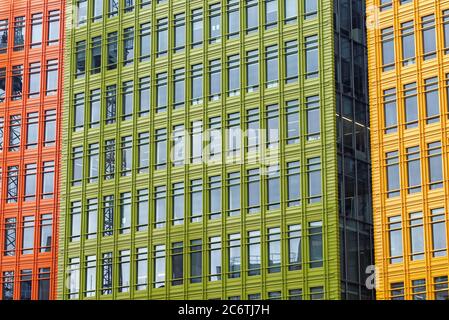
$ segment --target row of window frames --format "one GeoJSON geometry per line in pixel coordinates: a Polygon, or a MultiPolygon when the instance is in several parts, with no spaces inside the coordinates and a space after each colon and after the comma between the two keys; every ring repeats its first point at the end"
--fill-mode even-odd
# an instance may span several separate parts
{"type": "MultiPolygon", "coordinates": [[[[30,26],[30,31],[31,36],[29,40],[31,49],[32,48],[40,47],[45,35],[47,45],[58,45],[60,34],[60,10],[49,11],[45,19],[48,28],[43,28],[44,17],[43,13],[36,13],[31,15],[30,26]]],[[[13,51],[19,51],[24,49],[26,34],[26,21],[24,16],[16,17],[15,16],[13,28],[14,32],[13,43],[13,51]]],[[[0,22],[0,54],[6,53],[8,46],[8,39],[9,23],[8,19],[2,19],[0,22]]]]}
{"type": "MultiPolygon", "coordinates": [[[[131,232],[133,211],[135,216],[135,231],[147,231],[148,223],[151,219],[155,228],[164,228],[166,224],[167,206],[167,190],[165,186],[155,186],[153,195],[154,216],[150,219],[150,197],[147,189],[139,189],[133,199],[131,192],[121,193],[119,201],[119,223],[118,228],[120,234],[126,234],[131,232]],[[135,205],[135,211],[131,210],[135,205]]],[[[188,192],[182,182],[173,183],[171,193],[171,199],[173,203],[171,215],[171,225],[180,225],[184,223],[186,201],[185,197],[186,191],[190,201],[189,216],[190,223],[201,222],[203,215],[203,188],[202,179],[191,179],[188,192]]],[[[98,201],[95,197],[87,200],[84,218],[81,200],[71,202],[70,217],[70,237],[72,241],[80,241],[83,228],[86,239],[91,239],[96,237],[98,221],[98,201]]],[[[208,184],[208,206],[207,213],[210,220],[221,218],[222,208],[222,188],[220,176],[210,176],[208,184]]],[[[261,178],[257,169],[248,170],[248,173],[246,211],[250,214],[261,212],[260,189],[261,178]]],[[[293,162],[288,170],[287,183],[288,187],[287,196],[288,206],[291,207],[300,205],[300,184],[299,163],[293,162]]],[[[240,215],[240,177],[234,173],[228,176],[228,216],[232,217],[240,215]]],[[[103,196],[101,224],[102,222],[103,236],[113,236],[115,204],[113,195],[103,196]]],[[[279,175],[267,177],[268,202],[266,206],[268,210],[280,208],[279,175]]],[[[308,189],[311,189],[309,202],[313,203],[321,200],[320,170],[309,172],[310,185],[308,189]]]]}
{"type": "MultiPolygon", "coordinates": [[[[425,60],[436,58],[437,54],[435,15],[429,15],[421,18],[421,29],[423,42],[422,46],[423,58],[425,60]]],[[[415,46],[414,21],[409,21],[407,22],[401,23],[401,33],[402,59],[403,66],[407,66],[415,63],[415,46]]],[[[395,54],[394,31],[394,27],[389,27],[381,30],[382,58],[383,71],[393,70],[395,67],[395,54]]],[[[449,53],[449,10],[443,11],[444,41],[444,45],[445,53],[449,53]]]]}
{"type": "MultiPolygon", "coordinates": [[[[37,300],[49,300],[50,294],[50,268],[39,268],[37,282],[38,287],[38,291],[37,300]]],[[[20,291],[19,300],[32,300],[32,292],[33,278],[31,269],[24,269],[20,271],[19,286],[20,284],[20,291]]],[[[14,295],[15,275],[14,271],[4,271],[2,277],[2,300],[14,300],[14,295]]]]}
{"type": "Polygon", "coordinates": [[[38,250],[38,252],[43,253],[51,252],[52,244],[53,222],[52,214],[41,214],[39,222],[39,229],[35,228],[36,216],[23,216],[22,219],[21,230],[19,231],[16,218],[6,218],[4,221],[4,235],[3,256],[15,256],[18,251],[23,255],[33,254],[34,250],[38,250]],[[19,232],[21,233],[20,248],[17,244],[17,237],[19,232]],[[39,241],[39,247],[35,247],[34,243],[35,236],[39,241]]]}
{"type": "Polygon", "coordinates": [[[21,142],[22,142],[21,135],[22,130],[27,131],[23,133],[26,138],[25,145],[27,149],[37,148],[40,141],[43,141],[43,147],[50,147],[55,145],[56,133],[56,110],[46,110],[43,119],[39,119],[39,112],[35,112],[27,113],[26,128],[22,128],[22,120],[21,115],[10,115],[9,124],[5,127],[4,118],[0,116],[0,151],[3,150],[5,134],[5,132],[9,132],[7,138],[8,143],[7,147],[8,151],[19,151],[21,142]],[[43,132],[43,139],[39,139],[39,121],[43,122],[44,129],[43,132]]]}
{"type": "Polygon", "coordinates": [[[400,5],[412,3],[415,0],[401,0],[397,1],[391,0],[379,0],[380,10],[380,11],[384,11],[393,8],[393,2],[397,2],[400,5]]]}
{"type": "MultiPolygon", "coordinates": [[[[37,181],[38,169],[35,163],[25,165],[25,171],[23,177],[24,184],[23,185],[23,201],[36,201],[36,195],[39,189],[41,193],[40,196],[41,199],[52,199],[54,195],[55,173],[55,161],[47,161],[42,163],[41,176],[41,188],[38,188],[37,181]]],[[[19,166],[8,166],[7,175],[7,186],[6,191],[7,195],[6,200],[7,203],[18,203],[19,187],[19,179],[23,178],[19,175],[19,166]]]]}
{"type": "MultiPolygon", "coordinates": [[[[103,0],[93,0],[90,9],[86,0],[77,1],[77,6],[76,19],[78,27],[87,24],[88,16],[91,16],[94,23],[102,19],[104,6],[103,0]]],[[[238,0],[227,0],[225,12],[227,13],[228,28],[227,32],[231,35],[238,34],[240,28],[239,24],[240,18],[240,6],[238,0]]],[[[244,4],[246,13],[245,18],[245,28],[247,33],[257,30],[259,25],[258,19],[259,15],[259,4],[258,0],[246,0],[244,4]]],[[[276,27],[278,22],[278,0],[265,0],[264,12],[265,22],[265,28],[268,29],[276,27]]],[[[284,18],[285,23],[295,23],[298,15],[298,4],[297,0],[284,0],[284,18]]],[[[221,5],[219,2],[209,5],[208,9],[209,15],[209,25],[212,30],[221,30],[220,25],[221,5]]],[[[191,11],[190,17],[191,21],[192,35],[202,30],[203,18],[203,8],[196,8],[191,11]]],[[[303,0],[304,19],[309,19],[316,18],[318,9],[318,0],[303,0]]],[[[107,8],[109,18],[119,15],[119,0],[109,0],[107,8]]],[[[134,11],[134,0],[125,0],[123,10],[125,14],[134,11]]],[[[182,21],[181,24],[185,26],[185,13],[175,14],[175,21],[182,21]]],[[[151,2],[143,0],[140,5],[141,9],[151,8],[151,2]]],[[[158,3],[163,2],[167,1],[158,1],[158,3]]]]}
{"type": "MultiPolygon", "coordinates": [[[[426,152],[427,154],[429,180],[428,184],[430,190],[438,189],[443,187],[443,162],[441,142],[437,141],[437,142],[428,143],[426,152]]],[[[421,192],[422,181],[421,180],[421,159],[419,146],[406,148],[407,184],[408,182],[407,191],[409,194],[421,192]]],[[[388,198],[400,196],[400,160],[398,151],[390,151],[385,153],[386,183],[387,194],[388,198]]]]}
{"type": "MultiPolygon", "coordinates": [[[[422,260],[425,258],[425,239],[424,241],[425,227],[423,212],[414,212],[409,214],[408,226],[407,230],[409,235],[410,249],[409,257],[411,261],[422,260]]],[[[447,234],[445,213],[444,208],[437,208],[429,210],[431,214],[430,219],[432,246],[432,257],[443,257],[447,256],[447,244],[446,238],[447,234]]],[[[389,263],[403,263],[403,245],[402,222],[401,216],[393,216],[388,218],[388,227],[390,251],[389,254],[389,263]]]]}
{"type": "MultiPolygon", "coordinates": [[[[418,88],[416,82],[403,85],[403,91],[401,92],[405,126],[405,129],[417,128],[419,119],[418,108],[419,105],[418,100],[418,88]]],[[[435,123],[440,121],[440,107],[439,90],[438,77],[432,77],[424,80],[424,91],[426,118],[426,123],[429,124],[435,123]]],[[[390,88],[383,91],[383,95],[385,134],[397,132],[398,118],[398,113],[400,113],[397,109],[398,100],[396,88],[390,88]]],[[[449,100],[449,73],[446,76],[446,90],[448,90],[447,97],[449,100]]]]}
{"type": "MultiPolygon", "coordinates": [[[[436,300],[449,300],[449,295],[448,276],[439,276],[433,278],[433,298],[427,296],[426,279],[419,279],[411,280],[411,292],[412,300],[425,300],[429,299],[436,300]]],[[[405,300],[405,291],[404,282],[396,282],[390,284],[390,300],[405,300]]]]}
{"type": "MultiPolygon", "coordinates": [[[[40,62],[36,62],[29,65],[28,74],[28,80],[27,84],[28,88],[24,88],[23,79],[24,70],[22,65],[13,66],[12,69],[11,77],[7,76],[6,68],[0,68],[0,102],[4,102],[7,95],[7,79],[10,79],[11,83],[11,92],[10,96],[11,100],[21,100],[23,95],[24,89],[28,89],[28,98],[34,98],[39,97],[42,84],[41,85],[42,71],[40,62]]],[[[58,59],[48,60],[45,70],[45,96],[54,96],[57,92],[59,82],[58,79],[58,62],[58,59]]]]}
{"type": "MultiPolygon", "coordinates": [[[[306,78],[312,78],[317,77],[318,71],[318,39],[317,35],[304,37],[304,48],[305,74],[306,78]]],[[[285,42],[283,50],[285,59],[285,73],[286,77],[285,82],[289,83],[297,81],[298,73],[298,40],[291,40],[285,42]]],[[[265,46],[265,60],[266,78],[267,88],[274,81],[278,81],[278,76],[279,54],[278,45],[265,46]]],[[[256,86],[259,82],[259,49],[247,51],[245,56],[248,87],[256,86]]],[[[101,36],[92,38],[90,46],[90,70],[91,74],[101,73],[103,49],[101,36]]],[[[117,69],[119,49],[117,43],[117,32],[108,33],[108,42],[106,46],[106,60],[107,70],[117,69]]],[[[123,65],[126,66],[132,64],[134,60],[134,28],[128,28],[124,30],[123,49],[123,65]]],[[[85,76],[86,64],[86,41],[83,40],[76,43],[75,50],[75,76],[78,78],[85,76]]],[[[140,39],[140,62],[150,61],[151,52],[150,37],[149,29],[143,25],[141,30],[140,39]]],[[[231,77],[231,71],[234,71],[237,80],[239,79],[240,67],[240,54],[227,56],[227,64],[228,76],[231,77]]],[[[209,73],[218,76],[221,74],[221,64],[220,59],[216,59],[209,62],[209,73]]],[[[191,65],[191,76],[196,73],[203,74],[203,64],[191,65]]],[[[178,69],[174,71],[180,78],[185,74],[184,69],[178,69]]],[[[167,53],[166,48],[161,51],[158,45],[158,56],[162,52],[167,53]]]]}
{"type": "MultiPolygon", "coordinates": [[[[281,247],[283,240],[281,236],[280,228],[269,228],[266,243],[262,242],[260,231],[249,231],[246,241],[247,259],[247,266],[246,270],[242,270],[242,250],[240,234],[229,234],[226,247],[229,260],[226,273],[228,278],[240,278],[242,271],[247,271],[248,276],[259,276],[264,269],[269,273],[279,273],[282,267],[281,247]],[[267,244],[267,252],[268,258],[266,262],[262,263],[262,247],[267,244]]],[[[208,250],[204,251],[201,239],[191,240],[188,252],[184,252],[183,242],[173,242],[170,255],[172,262],[171,266],[172,270],[171,286],[182,285],[185,277],[183,267],[184,255],[190,256],[189,272],[190,283],[200,283],[206,276],[209,281],[221,281],[223,272],[222,245],[221,236],[209,237],[208,250]],[[207,276],[203,275],[203,254],[208,254],[207,266],[208,270],[207,276]]],[[[323,266],[322,245],[322,226],[320,221],[310,223],[309,233],[309,259],[308,264],[310,268],[319,268],[323,266]]],[[[301,225],[290,225],[287,240],[289,254],[287,267],[289,271],[301,270],[302,266],[301,251],[301,225]]],[[[155,245],[153,252],[153,288],[161,288],[165,286],[166,278],[166,245],[155,245]]],[[[148,280],[148,255],[147,248],[136,248],[134,259],[135,259],[136,290],[145,290],[148,280]]],[[[131,250],[120,250],[118,261],[120,275],[119,280],[119,292],[128,292],[130,287],[130,276],[131,250]]],[[[94,293],[96,280],[95,276],[96,262],[96,256],[86,256],[85,262],[86,270],[86,291],[94,293]],[[89,269],[94,272],[89,275],[89,269]]],[[[103,289],[107,288],[107,293],[103,290],[103,294],[111,294],[113,275],[112,277],[113,257],[112,252],[102,253],[102,268],[106,266],[109,270],[107,279],[102,279],[103,289]]],[[[69,274],[74,271],[78,272],[80,264],[80,258],[70,258],[67,267],[69,274]]],[[[79,279],[75,279],[74,288],[69,288],[69,293],[79,293],[79,279]]]]}

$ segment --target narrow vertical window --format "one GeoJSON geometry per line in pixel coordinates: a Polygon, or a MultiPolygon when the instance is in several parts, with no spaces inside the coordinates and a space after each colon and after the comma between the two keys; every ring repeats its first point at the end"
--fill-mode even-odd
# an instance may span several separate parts
{"type": "Polygon", "coordinates": [[[161,288],[165,287],[166,262],[165,251],[165,245],[157,245],[155,246],[154,247],[154,254],[153,258],[154,262],[154,273],[153,277],[154,281],[153,286],[155,288],[161,288]]]}
{"type": "Polygon", "coordinates": [[[412,147],[406,148],[407,169],[408,185],[408,193],[410,194],[418,192],[421,192],[421,172],[420,151],[419,146],[415,146],[417,147],[412,147]]]}
{"type": "Polygon", "coordinates": [[[399,263],[403,261],[403,256],[402,233],[402,225],[401,216],[393,216],[388,219],[389,246],[390,251],[389,254],[390,257],[389,262],[393,264],[395,263],[399,263]]]}
{"type": "Polygon", "coordinates": [[[309,222],[309,228],[308,232],[309,234],[309,262],[310,268],[318,268],[323,266],[323,230],[322,221],[309,222]]]}
{"type": "Polygon", "coordinates": [[[400,194],[399,160],[399,156],[397,151],[393,151],[385,153],[386,175],[386,184],[387,190],[386,188],[388,198],[399,196],[400,194]]]}
{"type": "Polygon", "coordinates": [[[425,16],[421,18],[422,37],[423,41],[422,44],[423,46],[422,51],[423,49],[424,60],[432,59],[436,57],[436,38],[435,21],[435,17],[432,13],[432,15],[425,16]]]}
{"type": "Polygon", "coordinates": [[[403,66],[407,66],[415,63],[415,42],[414,29],[414,25],[413,21],[409,21],[401,24],[401,33],[402,55],[402,62],[403,66]]]}
{"type": "Polygon", "coordinates": [[[221,280],[222,266],[222,258],[221,241],[221,237],[217,236],[219,237],[210,237],[209,240],[209,281],[217,281],[221,280]]]}
{"type": "Polygon", "coordinates": [[[241,209],[240,200],[240,173],[238,172],[228,173],[227,183],[228,187],[228,216],[236,216],[240,215],[240,207],[241,209]]]}
{"type": "Polygon", "coordinates": [[[229,258],[228,267],[228,278],[240,278],[241,264],[241,242],[240,233],[234,234],[228,234],[228,260],[229,258]]]}
{"type": "Polygon", "coordinates": [[[391,88],[393,89],[384,90],[383,93],[384,116],[385,134],[397,132],[397,113],[396,88],[391,88]]]}
{"type": "Polygon", "coordinates": [[[430,190],[438,189],[443,187],[443,170],[442,153],[441,142],[437,141],[439,142],[434,142],[427,145],[428,149],[427,153],[428,159],[429,186],[430,190]]]}
{"type": "Polygon", "coordinates": [[[424,231],[423,212],[416,212],[414,213],[410,213],[410,219],[409,223],[410,233],[410,242],[411,260],[420,260],[424,259],[424,231]]]}
{"type": "Polygon", "coordinates": [[[393,27],[389,27],[381,30],[382,64],[383,71],[389,71],[394,69],[395,67],[395,59],[394,36],[394,31],[393,27]]]}
{"type": "Polygon", "coordinates": [[[248,208],[247,209],[249,214],[254,213],[260,212],[260,173],[258,168],[254,169],[247,170],[247,204],[248,208]]]}

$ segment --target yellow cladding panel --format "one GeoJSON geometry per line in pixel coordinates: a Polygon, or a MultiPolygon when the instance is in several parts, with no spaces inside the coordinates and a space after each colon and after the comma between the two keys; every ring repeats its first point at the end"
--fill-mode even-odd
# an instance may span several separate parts
{"type": "MultiPolygon", "coordinates": [[[[412,0],[408,2],[397,0],[383,0],[383,8],[380,0],[367,0],[367,19],[371,137],[373,202],[375,253],[375,259],[378,270],[377,299],[401,298],[410,299],[427,299],[444,298],[448,284],[449,264],[447,252],[448,234],[449,182],[448,129],[449,40],[449,19],[449,0],[412,0]],[[390,152],[397,152],[399,184],[398,196],[388,197],[388,190],[386,154],[390,152]],[[430,143],[441,142],[442,176],[442,187],[431,182],[429,163],[434,151],[430,143]],[[409,182],[407,154],[411,160],[413,147],[417,147],[420,172],[420,185],[413,189],[409,182]],[[416,83],[417,120],[414,124],[410,120],[410,113],[406,112],[405,97],[413,96],[413,83],[416,83]],[[390,39],[394,49],[394,58],[389,69],[383,58],[382,48],[390,39]],[[414,58],[403,46],[407,23],[414,38],[414,58]],[[430,95],[436,96],[438,91],[439,114],[432,118],[429,114],[432,107],[427,101],[431,101],[430,95]],[[390,255],[390,234],[395,240],[398,233],[400,241],[393,242],[397,253],[402,245],[402,258],[390,255]],[[432,42],[430,37],[422,35],[428,30],[432,31],[432,27],[435,32],[436,51],[426,50],[432,42]],[[417,234],[412,234],[411,224],[423,230],[422,242],[417,234]],[[396,110],[394,116],[389,115],[385,120],[385,106],[390,110],[396,110]],[[422,228],[418,220],[411,220],[411,214],[417,218],[422,212],[422,228]],[[444,240],[446,250],[436,251],[444,240]],[[422,255],[416,253],[422,243],[424,251],[422,255]],[[437,230],[436,218],[444,227],[437,230]],[[400,224],[393,223],[396,218],[400,218],[400,224]],[[436,77],[434,84],[431,79],[436,77]],[[388,27],[392,32],[390,37],[388,27]],[[414,244],[412,251],[412,239],[414,244]]],[[[395,154],[391,153],[390,164],[395,162],[395,154]]]]}

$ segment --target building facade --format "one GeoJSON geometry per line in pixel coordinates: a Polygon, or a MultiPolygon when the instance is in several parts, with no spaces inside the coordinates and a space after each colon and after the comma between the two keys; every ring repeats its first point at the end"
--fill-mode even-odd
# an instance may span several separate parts
{"type": "Polygon", "coordinates": [[[373,198],[375,246],[375,260],[378,271],[377,299],[448,300],[448,214],[448,129],[449,39],[449,1],[416,0],[400,1],[368,1],[369,87],[370,96],[373,198]]]}
{"type": "Polygon", "coordinates": [[[62,48],[63,40],[64,2],[52,0],[31,1],[21,0],[11,0],[0,2],[0,279],[1,285],[0,300],[19,299],[23,300],[38,299],[44,300],[56,298],[57,248],[57,237],[59,181],[55,172],[59,172],[60,154],[60,118],[62,97],[61,88],[63,55],[62,48]]]}
{"type": "Polygon", "coordinates": [[[373,260],[371,222],[370,170],[369,161],[364,4],[357,0],[281,0],[163,1],[76,0],[67,2],[67,29],[64,91],[63,142],[58,299],[371,299],[374,293],[365,286],[365,269],[373,260]]]}

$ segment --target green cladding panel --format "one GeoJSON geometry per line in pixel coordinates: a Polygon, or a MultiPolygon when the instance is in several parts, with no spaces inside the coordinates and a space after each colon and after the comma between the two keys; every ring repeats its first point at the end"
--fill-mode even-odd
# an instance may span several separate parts
{"type": "Polygon", "coordinates": [[[320,0],[316,14],[305,14],[304,1],[294,1],[298,12],[289,20],[291,1],[168,1],[120,0],[117,15],[109,8],[111,1],[88,1],[86,21],[78,26],[79,15],[83,13],[83,2],[67,1],[67,20],[65,94],[61,211],[58,298],[63,299],[195,299],[263,298],[339,299],[341,294],[340,273],[336,102],[334,50],[333,0],[320,0]],[[228,138],[236,123],[246,132],[248,109],[257,114],[261,130],[273,125],[279,127],[279,139],[263,130],[260,135],[259,162],[253,152],[248,152],[248,139],[241,135],[239,150],[228,138]],[[307,76],[307,41],[318,38],[318,77],[307,76]],[[222,142],[215,162],[210,161],[210,118],[218,119],[222,142]],[[258,49],[258,88],[249,89],[247,52],[258,49]],[[221,178],[221,215],[209,215],[217,202],[211,201],[209,180],[212,176],[221,178]],[[288,170],[292,162],[299,162],[299,175],[293,175],[300,187],[299,202],[290,201],[288,170]],[[290,40],[297,51],[298,76],[287,79],[286,45],[290,40]],[[169,160],[179,138],[173,139],[178,125],[184,125],[184,163],[169,160]],[[212,97],[210,66],[212,60],[220,60],[220,92],[212,97]],[[248,187],[254,176],[248,175],[250,169],[258,169],[260,202],[253,207],[247,203],[254,195],[248,187]],[[185,46],[175,51],[175,25],[179,25],[178,14],[185,14],[185,46]],[[166,168],[159,168],[156,153],[161,140],[160,129],[167,130],[166,168]],[[145,91],[141,79],[150,78],[150,101],[148,113],[140,112],[140,93],[145,91]],[[287,114],[287,104],[299,106],[291,109],[298,117],[299,138],[291,144],[287,138],[295,123],[287,114]],[[192,136],[197,130],[203,133],[202,161],[194,157],[192,136]],[[165,225],[156,223],[156,204],[161,205],[163,197],[160,186],[165,187],[166,211],[165,225]],[[174,101],[174,81],[185,76],[185,98],[174,101]],[[193,36],[198,34],[194,21],[199,18],[196,9],[202,9],[202,43],[196,48],[193,36]],[[271,56],[278,63],[277,81],[266,82],[271,56]],[[112,48],[111,33],[117,33],[117,62],[114,68],[108,49],[112,48]],[[163,18],[167,18],[168,52],[160,50],[158,34],[165,37],[163,18]],[[258,24],[254,30],[246,27],[257,15],[246,14],[252,3],[257,4],[258,24]],[[86,42],[84,75],[76,77],[83,55],[79,53],[81,40],[86,42]],[[116,110],[114,115],[107,91],[116,84],[116,110]],[[220,28],[209,22],[214,13],[210,6],[217,3],[220,28]],[[125,49],[133,43],[133,62],[124,63],[125,49]],[[295,258],[294,236],[300,233],[300,259],[295,258]],[[145,138],[144,133],[149,135],[149,164],[145,169],[145,138]],[[319,103],[318,116],[314,118],[311,101],[317,95],[319,103]],[[238,161],[230,161],[230,145],[239,151],[238,161]],[[316,186],[316,179],[320,180],[321,191],[311,196],[310,184],[316,186]],[[142,37],[142,23],[151,25],[149,37],[142,37]],[[210,274],[211,256],[222,265],[210,274]],[[151,52],[148,59],[140,55],[150,40],[151,52]],[[161,102],[166,72],[167,104],[161,102]],[[269,24],[273,8],[278,9],[274,25],[269,24]],[[192,86],[202,86],[202,95],[198,99],[192,86]],[[320,120],[320,130],[312,134],[310,129],[316,122],[320,120]],[[172,212],[184,212],[177,220],[171,219],[172,212]],[[211,30],[218,31],[220,40],[210,37],[211,30]],[[250,231],[259,231],[260,237],[249,238],[250,231]],[[322,260],[318,257],[322,237],[322,260]],[[231,32],[235,24],[240,26],[236,33],[231,32]],[[165,274],[163,285],[156,283],[165,274]],[[220,236],[219,245],[211,241],[220,236]],[[147,190],[148,209],[144,208],[147,190]],[[265,48],[276,45],[271,53],[265,48]],[[202,78],[197,68],[202,64],[202,78]],[[192,211],[202,215],[192,218],[192,211]],[[239,88],[230,88],[236,82],[239,88]],[[300,232],[293,232],[298,225],[300,232]]]}

